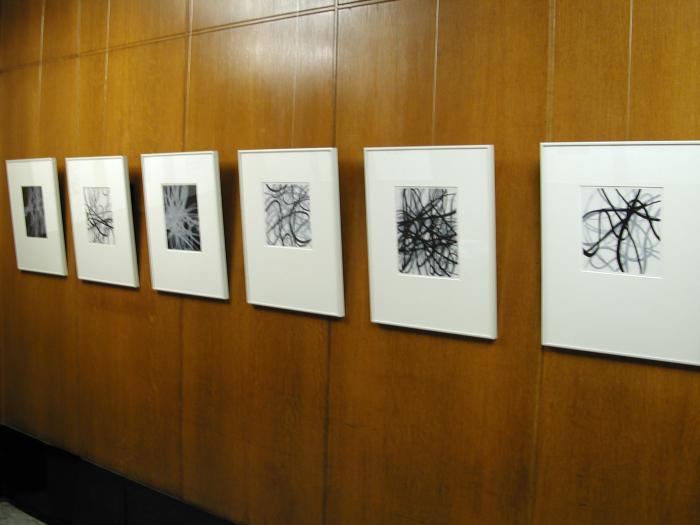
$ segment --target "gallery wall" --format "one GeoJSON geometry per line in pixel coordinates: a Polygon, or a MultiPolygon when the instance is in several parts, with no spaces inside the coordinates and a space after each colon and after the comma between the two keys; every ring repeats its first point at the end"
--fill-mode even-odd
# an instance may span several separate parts
{"type": "Polygon", "coordinates": [[[1,422],[240,523],[330,524],[383,523],[698,523],[700,517],[700,382],[696,368],[540,348],[539,141],[700,139],[700,0],[371,0],[0,0],[0,159],[56,156],[65,194],[65,157],[122,154],[129,157],[141,284],[139,291],[77,281],[69,215],[65,215],[69,278],[18,272],[15,263],[6,184],[0,184],[1,422]],[[494,342],[378,326],[370,323],[362,148],[370,145],[495,144],[497,225],[499,338],[494,342]],[[338,146],[347,316],[338,320],[246,305],[236,155],[237,149],[338,146]],[[139,154],[187,150],[219,150],[231,301],[221,302],[154,292],[150,285],[139,154]]]}

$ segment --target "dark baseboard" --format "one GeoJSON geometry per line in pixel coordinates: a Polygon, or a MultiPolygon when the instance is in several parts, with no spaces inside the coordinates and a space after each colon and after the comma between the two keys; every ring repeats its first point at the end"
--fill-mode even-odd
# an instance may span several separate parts
{"type": "Polygon", "coordinates": [[[11,428],[0,426],[0,499],[5,499],[29,514],[51,525],[232,525],[229,521],[219,518],[188,504],[97,466],[63,450],[53,447],[11,428]]]}

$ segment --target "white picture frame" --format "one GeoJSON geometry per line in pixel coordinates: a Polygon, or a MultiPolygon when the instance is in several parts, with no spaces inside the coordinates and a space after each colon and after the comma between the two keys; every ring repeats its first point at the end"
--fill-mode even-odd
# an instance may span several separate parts
{"type": "Polygon", "coordinates": [[[243,150],[238,151],[245,271],[247,303],[331,316],[341,317],[345,315],[337,152],[336,148],[307,148],[303,149],[243,150]]]}
{"type": "Polygon", "coordinates": [[[66,158],[66,166],[78,279],[135,288],[139,288],[139,280],[127,159],[123,156],[106,156],[102,157],[82,157],[66,158]]]}
{"type": "Polygon", "coordinates": [[[17,264],[20,270],[63,276],[67,275],[67,267],[63,223],[56,162],[56,158],[6,160],[6,168],[17,264]]]}
{"type": "Polygon", "coordinates": [[[213,151],[141,155],[145,206],[152,287],[156,290],[219,299],[229,299],[229,294],[222,210],[218,153],[213,151]]]}
{"type": "Polygon", "coordinates": [[[700,317],[700,280],[697,275],[700,252],[700,229],[695,215],[700,196],[700,141],[680,142],[613,142],[541,143],[542,311],[542,344],[546,346],[695,365],[700,365],[700,331],[696,328],[700,317]]]}
{"type": "Polygon", "coordinates": [[[494,149],[492,145],[446,146],[365,148],[365,181],[370,287],[371,321],[377,323],[491,339],[497,339],[497,324],[494,149]]]}

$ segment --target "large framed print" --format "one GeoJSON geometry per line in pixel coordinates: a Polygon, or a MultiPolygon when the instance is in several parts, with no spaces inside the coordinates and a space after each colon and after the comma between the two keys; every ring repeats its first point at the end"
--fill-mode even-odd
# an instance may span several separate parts
{"type": "Polygon", "coordinates": [[[152,286],[156,290],[222,299],[229,297],[223,225],[218,154],[211,151],[158,154],[145,154],[141,156],[152,286]]]}
{"type": "Polygon", "coordinates": [[[340,317],[344,316],[344,303],[337,153],[336,148],[261,150],[239,151],[239,172],[244,243],[244,253],[247,299],[249,303],[340,317]]]}
{"type": "Polygon", "coordinates": [[[548,346],[689,364],[700,365],[700,332],[697,328],[700,317],[700,280],[697,275],[700,252],[700,228],[695,213],[700,197],[700,142],[613,142],[609,143],[545,143],[541,145],[542,307],[542,344],[548,346]]]}
{"type": "Polygon", "coordinates": [[[56,162],[56,158],[42,158],[40,159],[8,160],[6,165],[17,265],[20,270],[30,271],[65,276],[67,272],[64,233],[56,162]]]}
{"type": "Polygon", "coordinates": [[[127,158],[123,156],[102,157],[67,158],[66,162],[77,270],[79,279],[129,287],[139,287],[139,281],[134,234],[131,197],[129,182],[127,158]]]}
{"type": "Polygon", "coordinates": [[[371,314],[372,322],[492,339],[497,337],[496,256],[495,232],[494,149],[492,145],[464,146],[382,148],[365,148],[365,171],[371,314]]]}

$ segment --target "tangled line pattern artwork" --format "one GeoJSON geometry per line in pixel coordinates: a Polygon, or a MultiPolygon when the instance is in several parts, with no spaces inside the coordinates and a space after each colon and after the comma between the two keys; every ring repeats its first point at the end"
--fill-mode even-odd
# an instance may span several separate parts
{"type": "Polygon", "coordinates": [[[201,251],[200,228],[196,185],[163,185],[163,195],[168,249],[188,251],[201,251]]]}
{"type": "Polygon", "coordinates": [[[427,276],[454,278],[459,276],[457,221],[457,189],[440,187],[396,187],[396,214],[398,241],[398,265],[400,273],[427,276]]]}
{"type": "Polygon", "coordinates": [[[26,231],[27,237],[42,238],[46,238],[47,236],[45,211],[43,197],[42,186],[23,186],[22,191],[26,231]]]}
{"type": "Polygon", "coordinates": [[[106,187],[84,187],[83,191],[87,225],[88,240],[90,243],[105,244],[115,244],[115,239],[113,215],[110,188],[106,187]]]}
{"type": "Polygon", "coordinates": [[[662,188],[600,187],[583,187],[582,192],[583,209],[582,220],[583,231],[582,250],[584,261],[584,269],[596,271],[637,275],[658,276],[661,257],[661,232],[662,188]]]}
{"type": "Polygon", "coordinates": [[[265,209],[266,231],[267,244],[271,246],[306,248],[311,248],[312,244],[310,194],[310,185],[306,183],[264,183],[263,188],[265,209]]]}

